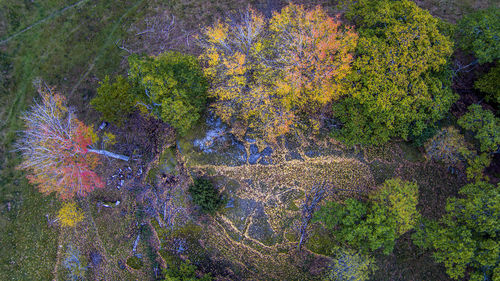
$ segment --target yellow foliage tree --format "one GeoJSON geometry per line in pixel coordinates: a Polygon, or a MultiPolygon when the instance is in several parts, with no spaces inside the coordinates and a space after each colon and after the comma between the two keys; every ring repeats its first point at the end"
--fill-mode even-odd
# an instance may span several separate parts
{"type": "MultiPolygon", "coordinates": [[[[242,123],[253,131],[256,136],[272,142],[279,136],[288,132],[307,116],[319,112],[322,106],[339,97],[341,93],[339,81],[348,73],[352,59],[351,51],[355,48],[357,36],[348,28],[340,28],[340,20],[329,17],[319,6],[309,12],[301,6],[291,4],[283,9],[280,13],[275,13],[267,23],[262,15],[249,8],[239,22],[231,21],[220,21],[212,26],[205,28],[200,41],[204,51],[200,57],[205,63],[204,71],[213,84],[208,94],[216,100],[212,105],[217,115],[225,122],[231,124],[242,123]]],[[[318,122],[307,122],[312,125],[318,122]]]]}
{"type": "Polygon", "coordinates": [[[82,211],[77,207],[75,202],[65,202],[64,204],[63,202],[63,207],[59,210],[58,215],[58,217],[60,221],[63,226],[74,227],[80,222],[83,220],[84,216],[82,211]]]}

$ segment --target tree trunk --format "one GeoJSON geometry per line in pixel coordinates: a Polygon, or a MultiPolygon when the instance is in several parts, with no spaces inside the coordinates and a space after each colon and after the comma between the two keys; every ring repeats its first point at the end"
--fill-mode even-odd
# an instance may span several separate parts
{"type": "Polygon", "coordinates": [[[95,154],[103,155],[117,159],[123,160],[128,162],[129,161],[129,157],[104,150],[88,149],[88,152],[97,153],[95,154]]]}

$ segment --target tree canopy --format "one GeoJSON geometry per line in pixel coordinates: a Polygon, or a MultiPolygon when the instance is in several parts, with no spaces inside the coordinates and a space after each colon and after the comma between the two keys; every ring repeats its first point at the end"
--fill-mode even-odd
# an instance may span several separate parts
{"type": "Polygon", "coordinates": [[[185,134],[200,117],[206,105],[206,93],[208,85],[200,66],[196,57],[175,52],[167,52],[161,54],[156,57],[143,57],[133,56],[129,57],[129,80],[143,89],[138,99],[143,101],[143,108],[168,123],[177,130],[181,134],[185,134]]]}
{"type": "Polygon", "coordinates": [[[490,110],[486,110],[476,103],[468,107],[468,112],[459,119],[458,123],[461,127],[474,133],[474,137],[479,143],[480,151],[485,152],[495,152],[499,150],[500,144],[500,119],[496,117],[490,110]]]}
{"type": "Polygon", "coordinates": [[[255,131],[258,136],[271,141],[297,127],[305,126],[309,128],[317,126],[317,121],[310,117],[320,110],[322,106],[342,95],[342,87],[339,82],[348,73],[357,36],[347,27],[340,27],[340,20],[329,17],[323,9],[319,6],[311,10],[306,10],[301,6],[291,4],[272,16],[268,21],[256,11],[250,9],[245,13],[240,21],[220,21],[205,29],[200,41],[204,51],[201,57],[206,63],[205,72],[213,84],[208,94],[216,100],[212,105],[219,117],[224,121],[231,124],[241,123],[255,131]]]}
{"type": "Polygon", "coordinates": [[[452,52],[452,41],[438,30],[438,20],[412,2],[406,0],[398,1],[381,0],[377,1],[361,0],[363,1],[347,1],[346,17],[354,22],[360,35],[356,51],[356,57],[353,64],[353,70],[347,78],[347,92],[345,98],[333,106],[334,114],[343,124],[339,136],[348,143],[359,143],[376,144],[386,142],[392,137],[407,139],[409,135],[418,136],[422,134],[425,128],[442,118],[456,99],[456,95],[451,92],[451,74],[447,69],[447,60],[452,52]]]}
{"type": "Polygon", "coordinates": [[[499,262],[500,248],[498,237],[500,228],[500,185],[495,186],[486,182],[479,181],[462,187],[460,191],[462,198],[449,198],[446,205],[446,214],[438,221],[429,221],[417,228],[417,232],[413,237],[416,244],[425,248],[430,248],[434,250],[434,256],[437,261],[444,263],[448,275],[457,280],[464,277],[467,268],[473,269],[470,280],[498,280],[500,272],[499,262]]]}

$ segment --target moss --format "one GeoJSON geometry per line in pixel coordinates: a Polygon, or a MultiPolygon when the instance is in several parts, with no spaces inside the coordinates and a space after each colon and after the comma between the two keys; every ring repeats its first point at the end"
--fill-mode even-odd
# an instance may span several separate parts
{"type": "Polygon", "coordinates": [[[293,200],[291,201],[290,202],[287,207],[287,210],[296,211],[300,210],[299,209],[293,200]]]}
{"type": "Polygon", "coordinates": [[[138,269],[142,268],[143,264],[142,260],[136,256],[135,255],[133,256],[128,258],[126,264],[127,262],[127,265],[134,269],[138,270],[138,269]]]}

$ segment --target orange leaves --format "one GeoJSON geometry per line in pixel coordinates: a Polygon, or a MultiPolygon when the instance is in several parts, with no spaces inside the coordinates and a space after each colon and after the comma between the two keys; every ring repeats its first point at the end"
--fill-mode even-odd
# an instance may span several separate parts
{"type": "Polygon", "coordinates": [[[298,116],[315,114],[325,105],[343,95],[340,82],[349,72],[353,57],[351,53],[356,46],[357,36],[349,27],[342,26],[338,18],[329,17],[320,6],[308,11],[301,6],[291,4],[277,13],[266,23],[264,17],[253,10],[249,9],[239,22],[217,22],[214,26],[206,28],[201,42],[206,51],[199,57],[206,62],[205,73],[212,81],[212,88],[209,93],[216,100],[213,106],[218,116],[226,122],[244,123],[259,133],[259,137],[270,140],[286,133],[297,126],[298,116]]]}
{"type": "Polygon", "coordinates": [[[19,168],[24,169],[28,172],[27,178],[31,183],[36,185],[42,193],[56,192],[61,199],[71,198],[76,195],[84,196],[95,188],[103,187],[104,183],[93,170],[99,163],[98,155],[87,153],[95,135],[92,130],[74,116],[73,112],[66,107],[64,97],[49,90],[40,90],[42,102],[33,106],[23,117],[25,124],[24,136],[17,144],[18,149],[23,155],[23,161],[19,168]]]}

